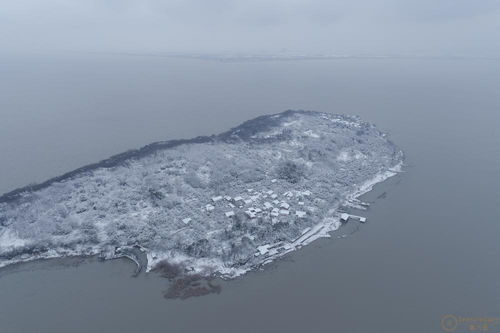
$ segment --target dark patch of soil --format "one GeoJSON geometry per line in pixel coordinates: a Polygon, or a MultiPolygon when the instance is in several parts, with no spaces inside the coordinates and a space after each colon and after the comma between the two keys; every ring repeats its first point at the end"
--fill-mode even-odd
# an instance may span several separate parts
{"type": "Polygon", "coordinates": [[[154,271],[170,281],[168,288],[164,292],[164,297],[168,299],[181,299],[183,300],[192,297],[204,296],[210,294],[219,294],[221,291],[221,286],[213,283],[215,277],[207,277],[197,274],[187,274],[186,270],[180,265],[170,263],[166,261],[162,261],[155,267],[154,271]]]}

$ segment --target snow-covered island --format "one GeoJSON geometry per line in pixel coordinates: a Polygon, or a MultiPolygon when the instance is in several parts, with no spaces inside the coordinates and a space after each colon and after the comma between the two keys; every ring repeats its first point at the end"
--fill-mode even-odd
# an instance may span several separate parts
{"type": "Polygon", "coordinates": [[[133,259],[133,249],[139,249],[147,255],[147,271],[167,262],[182,268],[184,274],[217,275],[230,278],[263,265],[320,237],[328,237],[330,232],[337,229],[348,216],[338,209],[343,206],[359,206],[358,196],[370,190],[373,185],[398,173],[405,155],[373,125],[361,121],[358,117],[308,111],[287,111],[279,114],[259,117],[219,135],[155,143],[82,168],[40,184],[16,190],[0,197],[0,267],[14,263],[42,258],[100,255],[105,258],[128,256],[133,259]]]}

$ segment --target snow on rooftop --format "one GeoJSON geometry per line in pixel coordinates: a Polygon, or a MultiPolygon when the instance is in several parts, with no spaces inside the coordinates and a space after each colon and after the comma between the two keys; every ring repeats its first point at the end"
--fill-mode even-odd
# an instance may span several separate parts
{"type": "Polygon", "coordinates": [[[291,213],[287,210],[283,209],[278,212],[282,215],[288,215],[291,213]]]}
{"type": "Polygon", "coordinates": [[[209,204],[208,203],[205,207],[207,211],[213,211],[215,208],[213,205],[209,204]]]}
{"type": "Polygon", "coordinates": [[[185,224],[189,224],[190,223],[192,219],[190,218],[185,218],[181,221],[185,224]]]}
{"type": "Polygon", "coordinates": [[[300,218],[301,218],[305,217],[307,213],[304,211],[296,211],[295,215],[300,218]]]}
{"type": "Polygon", "coordinates": [[[268,253],[270,245],[268,244],[266,245],[264,245],[257,247],[258,252],[259,250],[260,255],[264,255],[264,254],[268,253]]]}
{"type": "Polygon", "coordinates": [[[290,207],[290,205],[289,204],[285,202],[281,202],[280,207],[285,209],[289,209],[290,207]]]}
{"type": "Polygon", "coordinates": [[[229,211],[225,213],[225,216],[229,218],[235,216],[235,215],[234,211],[229,211]]]}
{"type": "Polygon", "coordinates": [[[256,218],[256,213],[252,211],[247,210],[246,212],[245,210],[245,214],[250,218],[252,218],[250,219],[256,218]]]}
{"type": "Polygon", "coordinates": [[[223,197],[221,196],[215,196],[217,197],[212,197],[212,201],[214,202],[218,202],[218,201],[222,200],[223,197]]]}
{"type": "Polygon", "coordinates": [[[342,219],[340,220],[347,221],[349,218],[349,214],[345,213],[342,213],[340,217],[342,219]]]}

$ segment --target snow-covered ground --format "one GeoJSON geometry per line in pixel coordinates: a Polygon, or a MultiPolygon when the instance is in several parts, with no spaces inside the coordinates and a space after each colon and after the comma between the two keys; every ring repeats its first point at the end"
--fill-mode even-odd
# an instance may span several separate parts
{"type": "Polygon", "coordinates": [[[153,144],[141,150],[124,154],[47,182],[42,185],[19,190],[0,197],[0,267],[17,262],[42,258],[98,254],[104,257],[131,256],[127,249],[138,248],[147,254],[147,271],[164,261],[183,267],[186,274],[217,275],[235,277],[322,237],[326,237],[341,226],[338,208],[343,205],[359,206],[358,196],[370,190],[376,184],[400,172],[404,154],[372,125],[362,121],[357,117],[307,111],[287,111],[279,114],[257,118],[216,136],[153,144]]]}

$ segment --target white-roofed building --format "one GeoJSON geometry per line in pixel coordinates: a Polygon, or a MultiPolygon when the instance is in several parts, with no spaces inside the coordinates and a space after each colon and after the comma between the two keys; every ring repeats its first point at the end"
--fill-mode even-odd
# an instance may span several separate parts
{"type": "Polygon", "coordinates": [[[212,197],[212,201],[214,202],[218,202],[218,201],[222,200],[223,197],[221,196],[215,196],[217,197],[212,197]]]}
{"type": "Polygon", "coordinates": [[[273,208],[270,214],[275,217],[279,216],[279,209],[277,208],[273,208]]]}
{"type": "Polygon", "coordinates": [[[246,211],[245,212],[245,213],[248,217],[252,219],[255,218],[257,217],[255,216],[257,216],[255,212],[248,210],[246,211]]]}
{"type": "Polygon", "coordinates": [[[290,205],[289,204],[285,202],[281,202],[280,207],[284,209],[289,209],[290,207],[290,205]]]}
{"type": "Polygon", "coordinates": [[[297,211],[296,210],[295,215],[300,218],[303,218],[308,214],[304,211],[297,211]]]}

